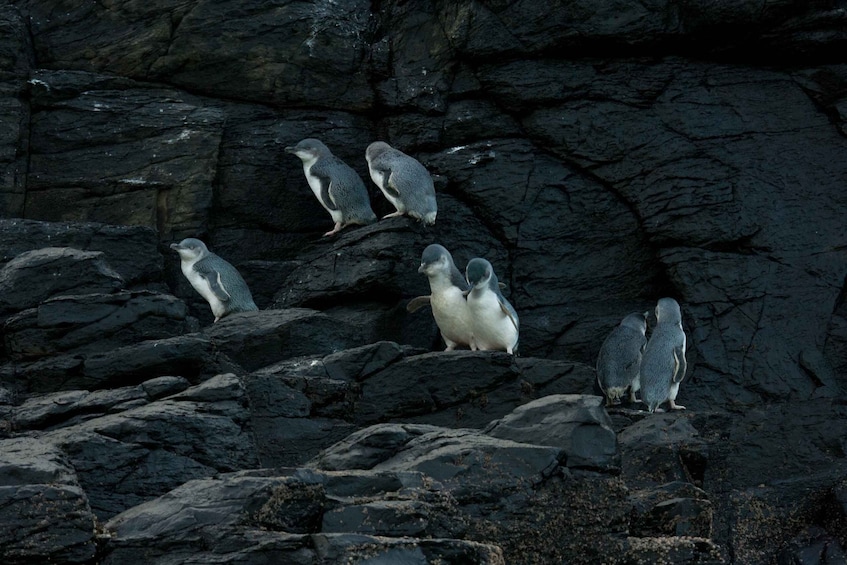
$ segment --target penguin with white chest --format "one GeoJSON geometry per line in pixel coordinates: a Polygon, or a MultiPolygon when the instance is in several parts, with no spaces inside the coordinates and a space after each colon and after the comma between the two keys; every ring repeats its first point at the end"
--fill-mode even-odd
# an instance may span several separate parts
{"type": "Polygon", "coordinates": [[[451,351],[461,344],[473,348],[472,341],[471,316],[466,297],[469,286],[456,266],[450,252],[440,244],[432,244],[425,248],[421,257],[421,264],[418,271],[428,277],[431,293],[430,297],[419,297],[410,302],[406,309],[413,311],[428,301],[431,306],[433,316],[447,347],[445,351],[451,351]]]}
{"type": "Polygon", "coordinates": [[[174,243],[169,246],[179,254],[181,261],[181,270],[194,289],[209,303],[216,322],[231,313],[253,311],[258,310],[246,283],[235,267],[225,260],[210,251],[202,241],[194,238],[187,238],[178,243],[174,243]]]}
{"type": "Polygon", "coordinates": [[[501,293],[497,277],[491,264],[483,258],[474,258],[466,265],[466,278],[471,288],[466,300],[471,314],[472,340],[471,348],[482,350],[504,350],[509,353],[514,353],[517,348],[519,333],[519,321],[516,311],[501,293]]]}
{"type": "Polygon", "coordinates": [[[317,139],[307,138],[292,146],[286,147],[284,151],[296,155],[302,162],[305,176],[309,185],[320,204],[328,211],[335,223],[333,230],[325,233],[324,237],[332,235],[351,224],[367,225],[375,222],[377,218],[371,207],[367,190],[360,176],[348,165],[331,153],[327,146],[317,139]]]}
{"type": "Polygon", "coordinates": [[[630,313],[612,331],[603,342],[597,358],[596,369],[598,383],[606,399],[606,407],[619,404],[624,393],[629,389],[629,400],[633,403],[637,402],[636,393],[639,389],[639,371],[641,363],[643,350],[646,344],[647,313],[630,313]]]}
{"type": "Polygon", "coordinates": [[[671,410],[680,410],[686,408],[675,403],[680,384],[686,374],[687,364],[685,357],[686,349],[686,336],[682,327],[680,305],[672,298],[660,298],[655,309],[657,323],[643,352],[639,376],[642,399],[651,413],[662,410],[657,407],[668,400],[671,410]]]}
{"type": "Polygon", "coordinates": [[[426,225],[434,225],[437,214],[437,205],[433,181],[428,171],[419,161],[381,141],[370,143],[366,150],[366,158],[372,180],[380,189],[392,205],[396,208],[395,212],[388,214],[384,218],[399,216],[406,214],[421,221],[426,225]]]}

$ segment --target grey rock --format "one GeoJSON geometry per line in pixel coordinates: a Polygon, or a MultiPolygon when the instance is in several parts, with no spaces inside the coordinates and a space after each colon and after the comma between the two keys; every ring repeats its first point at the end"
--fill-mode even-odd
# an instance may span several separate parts
{"type": "Polygon", "coordinates": [[[702,481],[703,475],[700,466],[695,470],[690,463],[692,459],[701,460],[695,456],[699,453],[704,460],[708,452],[708,446],[692,423],[691,417],[677,414],[656,414],[651,417],[645,417],[633,423],[617,435],[622,459],[622,473],[628,484],[635,486],[649,486],[653,487],[676,481],[702,481]]]}
{"type": "Polygon", "coordinates": [[[308,466],[331,471],[357,469],[372,469],[379,464],[390,460],[401,451],[414,439],[425,434],[437,432],[440,428],[436,426],[416,424],[378,424],[363,429],[351,434],[343,440],[323,451],[308,463],[308,466]]]}
{"type": "Polygon", "coordinates": [[[73,418],[93,418],[109,411],[120,404],[137,400],[146,400],[147,396],[141,386],[90,392],[77,390],[71,391],[32,395],[12,410],[12,424],[18,431],[38,429],[45,429],[52,426],[62,425],[73,418]]]}
{"type": "Polygon", "coordinates": [[[46,559],[58,563],[87,563],[94,558],[96,550],[95,530],[96,520],[89,507],[86,494],[80,487],[73,469],[60,451],[47,443],[28,438],[0,439],[0,505],[4,510],[4,519],[0,524],[0,556],[4,563],[15,564],[30,563],[46,559]]]}
{"type": "Polygon", "coordinates": [[[500,548],[492,544],[483,544],[469,541],[452,539],[383,538],[358,534],[321,534],[314,537],[316,553],[321,560],[332,563],[355,562],[365,562],[377,564],[400,563],[412,565],[426,565],[432,563],[474,563],[482,565],[505,565],[500,548]]]}
{"type": "Polygon", "coordinates": [[[313,354],[326,354],[361,345],[364,341],[359,328],[342,322],[318,311],[301,308],[285,309],[243,313],[231,316],[204,329],[202,333],[214,346],[216,350],[224,353],[237,363],[249,371],[289,358],[313,354]]]}
{"type": "Polygon", "coordinates": [[[89,294],[53,297],[30,309],[8,319],[4,325],[5,349],[14,360],[29,359],[66,352],[90,353],[134,344],[144,340],[169,338],[188,333],[194,329],[184,303],[175,297],[147,291],[122,291],[111,294],[89,294]]]}
{"type": "Polygon", "coordinates": [[[3,125],[3,134],[0,138],[0,217],[12,217],[21,215],[26,195],[26,157],[28,149],[28,121],[30,117],[30,109],[25,97],[26,86],[34,61],[32,46],[24,18],[18,9],[10,5],[4,5],[0,10],[0,55],[3,61],[3,70],[0,74],[0,121],[3,125]]]}
{"type": "Polygon", "coordinates": [[[48,245],[56,247],[68,247],[91,252],[100,251],[104,253],[106,263],[121,275],[128,287],[156,282],[163,277],[163,259],[157,248],[158,240],[156,233],[153,229],[137,226],[118,226],[87,222],[49,222],[26,219],[0,219],[0,248],[2,252],[0,260],[4,263],[25,252],[40,249],[48,245]]]}
{"type": "Polygon", "coordinates": [[[210,476],[218,472],[257,466],[256,451],[249,428],[249,415],[244,404],[244,391],[235,375],[225,373],[169,398],[44,433],[40,437],[62,449],[77,470],[82,485],[89,497],[92,509],[101,519],[110,517],[130,507],[162,494],[188,480],[210,476]]]}
{"type": "Polygon", "coordinates": [[[124,285],[124,280],[106,264],[104,254],[100,252],[89,252],[68,248],[57,248],[51,247],[22,253],[4,265],[0,271],[0,313],[8,313],[34,307],[50,297],[65,294],[111,293],[119,289],[124,285]]]}
{"type": "Polygon", "coordinates": [[[156,230],[160,238],[174,240],[196,235],[206,224],[212,197],[211,187],[225,116],[220,110],[198,105],[192,97],[175,90],[146,87],[140,84],[93,86],[91,78],[81,74],[43,73],[38,78],[47,90],[60,89],[79,92],[59,100],[46,95],[39,110],[33,113],[31,127],[35,142],[31,143],[29,187],[31,193],[26,204],[26,216],[51,221],[90,221],[147,226],[156,230]],[[86,174],[93,166],[100,172],[95,178],[86,174]],[[98,199],[99,194],[109,198],[98,199]]]}
{"type": "Polygon", "coordinates": [[[679,536],[698,537],[708,539],[712,538],[713,506],[706,492],[686,482],[680,481],[666,484],[652,490],[634,491],[631,496],[634,506],[630,530],[630,535],[640,537],[679,536]]]}
{"type": "Polygon", "coordinates": [[[620,472],[620,455],[614,430],[603,406],[602,398],[594,396],[564,395],[550,395],[520,406],[504,417],[489,424],[484,431],[494,437],[538,445],[556,446],[564,450],[566,458],[564,462],[569,468],[598,470],[608,472],[620,472]]]}

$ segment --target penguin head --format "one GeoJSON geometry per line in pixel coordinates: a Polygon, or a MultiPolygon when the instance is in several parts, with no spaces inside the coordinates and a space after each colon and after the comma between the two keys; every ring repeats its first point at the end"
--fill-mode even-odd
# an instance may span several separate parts
{"type": "Polygon", "coordinates": [[[181,259],[187,260],[187,261],[199,259],[210,253],[206,245],[198,239],[194,238],[187,238],[178,243],[171,243],[170,248],[174,250],[180,255],[181,259]]]}
{"type": "Polygon", "coordinates": [[[423,273],[429,275],[438,272],[449,272],[450,268],[453,263],[452,257],[448,250],[439,244],[430,244],[423,252],[421,258],[421,264],[418,270],[419,273],[423,273]]]}
{"type": "Polygon", "coordinates": [[[378,157],[387,151],[389,151],[392,149],[390,145],[382,141],[375,141],[368,146],[366,150],[366,159],[370,161],[378,157]]]}
{"type": "Polygon", "coordinates": [[[493,269],[491,265],[487,260],[480,258],[474,258],[469,261],[466,267],[466,277],[467,281],[471,287],[483,287],[489,285],[493,275],[493,269]]]}
{"type": "Polygon", "coordinates": [[[672,298],[667,297],[659,299],[655,311],[657,323],[681,323],[681,313],[679,304],[672,298]]]}
{"type": "Polygon", "coordinates": [[[647,316],[650,312],[645,312],[643,313],[632,313],[626,316],[620,323],[620,325],[636,330],[643,334],[646,334],[647,324],[647,316]]]}
{"type": "Polygon", "coordinates": [[[319,140],[312,138],[307,138],[302,140],[295,145],[285,147],[285,151],[295,155],[303,161],[314,161],[320,157],[330,153],[329,149],[319,140]]]}

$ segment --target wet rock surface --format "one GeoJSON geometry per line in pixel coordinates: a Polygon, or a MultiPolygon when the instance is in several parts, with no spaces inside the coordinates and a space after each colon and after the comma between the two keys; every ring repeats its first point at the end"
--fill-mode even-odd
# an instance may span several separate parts
{"type": "Polygon", "coordinates": [[[178,3],[13,0],[0,5],[0,555],[2,563],[623,563],[842,563],[847,552],[847,403],[847,330],[844,180],[847,176],[847,14],[834,2],[793,3],[493,2],[254,2],[191,0],[178,3]],[[317,137],[363,177],[378,217],[394,210],[369,178],[364,148],[379,138],[419,159],[434,176],[440,212],[434,227],[396,217],[322,238],[333,223],[309,189],[300,162],[282,149],[304,137],[317,137]],[[651,310],[663,295],[678,299],[688,340],[688,373],[677,398],[687,411],[647,415],[638,404],[605,409],[592,370],[601,342],[625,314],[651,310]],[[407,313],[408,300],[431,292],[418,267],[422,249],[436,241],[450,250],[460,270],[475,256],[491,261],[521,319],[520,357],[498,352],[446,351],[429,309],[407,313]],[[213,320],[208,304],[189,286],[168,243],[190,236],[199,237],[242,272],[261,310],[213,320]]]}

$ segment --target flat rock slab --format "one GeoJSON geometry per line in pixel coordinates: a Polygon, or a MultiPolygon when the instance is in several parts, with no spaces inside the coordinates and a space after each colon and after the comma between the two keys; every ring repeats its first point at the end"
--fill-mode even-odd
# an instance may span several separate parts
{"type": "Polygon", "coordinates": [[[249,425],[249,418],[242,385],[234,374],[222,374],[171,396],[120,412],[103,416],[41,434],[42,439],[55,445],[65,452],[77,471],[94,510],[101,519],[110,517],[137,504],[160,495],[189,480],[235,470],[255,467],[258,463],[249,425]]]}
{"type": "Polygon", "coordinates": [[[8,318],[4,326],[5,349],[14,360],[32,359],[67,352],[90,353],[131,345],[145,340],[169,338],[196,331],[196,327],[188,317],[187,307],[182,301],[171,295],[147,291],[123,291],[110,294],[90,294],[53,297],[35,307],[8,318]]]}

